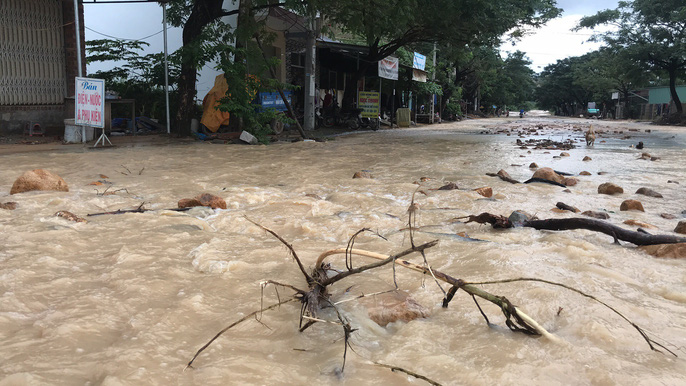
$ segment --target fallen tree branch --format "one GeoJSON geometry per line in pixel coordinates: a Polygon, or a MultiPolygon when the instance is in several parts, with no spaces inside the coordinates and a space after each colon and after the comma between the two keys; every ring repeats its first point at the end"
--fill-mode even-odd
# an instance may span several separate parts
{"type": "Polygon", "coordinates": [[[213,338],[200,348],[188,363],[185,369],[192,368],[192,364],[199,355],[202,352],[214,342],[218,338],[224,333],[230,329],[243,322],[250,319],[260,313],[279,307],[279,306],[296,300],[295,298],[291,298],[291,299],[274,304],[266,308],[262,308],[247,315],[226,327],[216,334],[213,338]]]}
{"type": "MultiPolygon", "coordinates": [[[[531,333],[544,336],[553,341],[558,341],[558,339],[548,332],[533,319],[513,305],[504,297],[491,294],[473,285],[466,284],[463,280],[454,278],[446,274],[434,269],[432,271],[436,279],[443,281],[463,290],[469,294],[480,297],[500,307],[509,320],[508,315],[514,317],[518,325],[517,315],[521,318],[522,324],[515,328],[528,331],[531,333]]],[[[385,264],[392,261],[401,266],[428,275],[432,274],[428,268],[408,261],[381,254],[358,249],[348,250],[344,248],[340,248],[323,252],[317,259],[316,266],[322,266],[326,257],[339,254],[351,253],[380,260],[378,266],[385,264]]],[[[514,331],[520,331],[511,327],[514,331]]]]}
{"type": "MultiPolygon", "coordinates": [[[[550,219],[539,220],[535,219],[527,220],[522,223],[522,227],[528,227],[540,230],[549,230],[556,231],[582,229],[603,233],[614,238],[612,239],[626,241],[638,245],[648,245],[682,243],[686,243],[686,238],[669,235],[656,235],[643,232],[632,231],[612,224],[608,222],[596,219],[574,217],[576,218],[550,219]]],[[[489,223],[495,228],[511,228],[515,226],[506,217],[485,212],[476,216],[471,214],[457,219],[468,218],[468,222],[489,223]]]]}
{"type": "Polygon", "coordinates": [[[125,210],[119,209],[115,211],[87,214],[87,216],[113,215],[123,214],[128,213],[143,213],[153,211],[157,211],[162,210],[182,212],[187,211],[191,209],[190,207],[186,208],[180,208],[158,209],[147,209],[143,208],[144,203],[137,208],[130,210],[125,210]]]}
{"type": "Polygon", "coordinates": [[[620,240],[629,242],[638,245],[650,245],[661,244],[686,243],[686,238],[669,235],[656,235],[633,231],[617,226],[605,221],[588,218],[567,218],[563,219],[528,220],[522,226],[529,227],[539,230],[551,230],[555,231],[581,229],[589,230],[606,234],[620,240]]]}
{"type": "Polygon", "coordinates": [[[400,367],[396,366],[389,365],[377,362],[372,362],[373,364],[378,366],[387,368],[394,372],[399,371],[419,379],[423,380],[432,385],[437,386],[441,386],[441,384],[435,381],[434,381],[427,377],[422,375],[405,369],[400,367]]]}
{"type": "MultiPolygon", "coordinates": [[[[617,310],[611,306],[595,297],[582,291],[567,285],[561,283],[535,278],[515,278],[513,279],[508,279],[479,282],[470,282],[465,284],[474,285],[479,285],[498,284],[522,281],[528,281],[539,282],[561,287],[577,293],[587,298],[594,300],[612,311],[623,319],[633,327],[640,333],[651,349],[651,350],[661,352],[653,346],[658,346],[665,350],[676,357],[678,356],[663,345],[650,338],[645,331],[617,310]]],[[[557,313],[561,312],[561,308],[557,313]]]]}

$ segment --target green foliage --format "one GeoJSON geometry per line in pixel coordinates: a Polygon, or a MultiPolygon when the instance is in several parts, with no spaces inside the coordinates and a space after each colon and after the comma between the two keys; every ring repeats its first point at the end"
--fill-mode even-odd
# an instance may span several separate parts
{"type": "MultiPolygon", "coordinates": [[[[89,76],[105,80],[107,90],[116,91],[123,99],[136,99],[137,114],[165,120],[164,65],[164,53],[149,54],[141,56],[140,52],[150,44],[140,41],[101,39],[86,41],[87,63],[103,62],[124,63],[109,70],[99,71],[89,76]]],[[[169,65],[170,104],[174,102],[173,96],[179,72],[178,60],[178,52],[168,56],[169,65]]],[[[175,106],[169,106],[172,111],[175,106]]],[[[128,112],[124,115],[128,117],[128,112]]]]}
{"type": "Polygon", "coordinates": [[[627,56],[657,76],[664,74],[668,76],[672,98],[676,104],[679,116],[682,112],[682,107],[675,88],[677,79],[684,77],[686,70],[686,3],[682,0],[636,0],[632,1],[620,1],[617,9],[603,11],[592,16],[584,17],[581,21],[578,28],[594,28],[600,25],[609,25],[613,27],[610,31],[597,34],[594,39],[603,41],[613,50],[627,56]]]}

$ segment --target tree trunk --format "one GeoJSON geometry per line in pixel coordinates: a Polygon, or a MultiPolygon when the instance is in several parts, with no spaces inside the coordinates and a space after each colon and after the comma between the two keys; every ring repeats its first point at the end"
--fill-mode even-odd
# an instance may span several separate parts
{"type": "Polygon", "coordinates": [[[676,113],[680,121],[680,119],[683,113],[683,108],[679,97],[676,90],[676,86],[677,70],[676,66],[672,66],[668,69],[669,77],[669,85],[671,98],[675,105],[676,109],[676,113]]]}

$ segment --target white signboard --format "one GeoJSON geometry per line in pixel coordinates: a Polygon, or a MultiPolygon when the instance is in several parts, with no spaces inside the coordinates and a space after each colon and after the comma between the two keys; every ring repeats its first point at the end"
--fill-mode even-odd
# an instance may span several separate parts
{"type": "Polygon", "coordinates": [[[614,100],[618,100],[619,98],[619,92],[613,92],[611,96],[611,99],[614,100]]]}
{"type": "Polygon", "coordinates": [[[416,52],[414,52],[413,67],[414,69],[418,69],[424,71],[425,69],[426,60],[426,56],[416,52]]]}
{"type": "Polygon", "coordinates": [[[104,128],[104,118],[105,100],[104,96],[105,90],[105,81],[100,79],[82,78],[76,77],[75,99],[75,124],[80,125],[100,128],[104,128]]]}
{"type": "Polygon", "coordinates": [[[398,58],[392,57],[389,56],[383,59],[378,62],[378,71],[379,77],[394,80],[398,80],[398,76],[399,62],[398,58]]]}

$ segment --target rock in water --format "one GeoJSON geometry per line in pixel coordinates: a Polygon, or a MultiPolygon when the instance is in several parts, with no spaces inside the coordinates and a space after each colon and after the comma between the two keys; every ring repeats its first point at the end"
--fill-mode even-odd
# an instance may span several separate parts
{"type": "Polygon", "coordinates": [[[383,327],[390,323],[400,321],[407,322],[419,318],[424,318],[429,315],[429,311],[404,292],[400,291],[395,291],[377,295],[370,298],[363,298],[361,302],[367,307],[369,317],[375,322],[383,327]]]}
{"type": "Polygon", "coordinates": [[[642,246],[638,247],[638,248],[655,257],[664,258],[686,258],[686,243],[675,243],[673,244],[662,244],[642,246]]]}
{"type": "Polygon", "coordinates": [[[605,194],[609,195],[620,194],[624,192],[622,187],[612,183],[602,183],[598,188],[598,193],[601,194],[605,194]]]}
{"type": "Polygon", "coordinates": [[[565,177],[556,173],[553,169],[548,167],[538,169],[533,175],[532,178],[538,178],[546,180],[555,182],[560,184],[565,185],[565,177]]]}
{"type": "Polygon", "coordinates": [[[364,178],[373,179],[374,177],[370,172],[366,170],[362,170],[355,173],[352,178],[355,179],[360,178],[364,178]]]}
{"type": "Polygon", "coordinates": [[[455,190],[459,189],[458,185],[457,184],[453,182],[449,182],[449,183],[437,189],[438,190],[455,190]]]}
{"type": "Polygon", "coordinates": [[[640,187],[636,192],[636,194],[646,195],[646,196],[658,198],[663,198],[662,194],[659,193],[651,189],[643,187],[640,187]]]}
{"type": "Polygon", "coordinates": [[[477,193],[485,197],[489,198],[493,196],[492,188],[488,187],[481,187],[473,190],[477,192],[477,193]]]}
{"type": "Polygon", "coordinates": [[[207,193],[203,193],[191,199],[181,199],[178,203],[178,208],[187,208],[191,207],[202,206],[209,207],[213,209],[227,209],[227,205],[224,199],[218,196],[207,193]]]}
{"type": "Polygon", "coordinates": [[[592,211],[586,211],[581,213],[582,215],[593,218],[600,219],[608,219],[610,218],[609,214],[605,213],[606,212],[592,211]]]}
{"type": "Polygon", "coordinates": [[[587,171],[583,171],[578,174],[581,175],[587,176],[592,175],[590,172],[587,171]]]}
{"type": "Polygon", "coordinates": [[[529,166],[530,169],[537,169],[538,167],[538,165],[537,164],[532,162],[529,166]]]}
{"type": "Polygon", "coordinates": [[[587,156],[586,155],[583,159],[583,161],[591,161],[592,159],[591,157],[587,156]]]}
{"type": "Polygon", "coordinates": [[[682,234],[686,234],[686,221],[680,221],[676,227],[675,226],[674,232],[682,234]]]}
{"type": "Polygon", "coordinates": [[[17,203],[15,202],[8,202],[4,203],[0,203],[0,209],[11,210],[15,210],[17,205],[17,203]]]}
{"type": "Polygon", "coordinates": [[[35,169],[24,173],[14,182],[14,183],[9,194],[14,194],[37,190],[40,191],[69,191],[67,183],[59,176],[43,169],[35,169]]]}
{"type": "Polygon", "coordinates": [[[644,209],[641,202],[637,200],[626,200],[621,203],[620,207],[620,211],[623,211],[636,210],[644,212],[644,209]]]}

